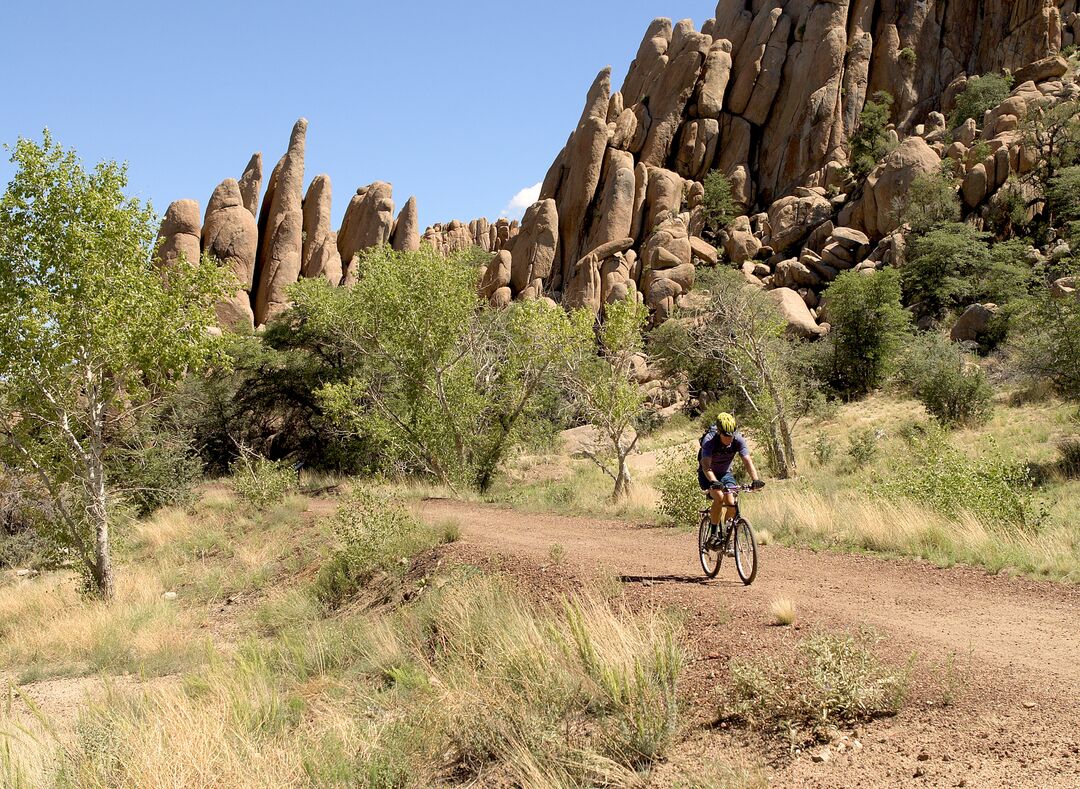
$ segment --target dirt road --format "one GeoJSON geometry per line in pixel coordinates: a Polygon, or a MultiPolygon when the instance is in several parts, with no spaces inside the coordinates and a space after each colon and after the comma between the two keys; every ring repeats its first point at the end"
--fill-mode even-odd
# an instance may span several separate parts
{"type": "Polygon", "coordinates": [[[941,569],[923,563],[765,546],[758,580],[744,588],[728,563],[715,581],[705,583],[695,553],[695,536],[687,531],[638,527],[617,521],[525,514],[505,508],[433,499],[423,504],[424,517],[459,519],[463,532],[462,551],[515,559],[526,574],[551,563],[552,545],[562,545],[560,569],[584,577],[595,575],[619,577],[631,598],[684,608],[696,658],[690,669],[689,692],[704,728],[684,742],[682,759],[715,752],[717,737],[727,752],[767,761],[773,786],[923,786],[1080,787],[1080,591],[1075,587],[995,576],[970,568],[941,569]],[[897,661],[918,654],[910,700],[900,716],[870,725],[853,735],[862,747],[829,753],[827,761],[815,764],[806,753],[789,754],[786,748],[761,756],[762,743],[745,733],[712,727],[723,691],[723,672],[731,660],[790,650],[794,641],[812,629],[842,629],[869,625],[885,637],[881,648],[897,661]],[[798,629],[772,627],[767,608],[777,596],[793,599],[798,609],[798,629]]]}

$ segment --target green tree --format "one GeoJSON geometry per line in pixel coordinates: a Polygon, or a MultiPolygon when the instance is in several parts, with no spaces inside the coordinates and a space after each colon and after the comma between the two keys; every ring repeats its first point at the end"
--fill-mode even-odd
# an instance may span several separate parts
{"type": "Polygon", "coordinates": [[[1033,106],[1022,120],[1020,129],[1023,136],[1025,149],[1038,152],[1033,158],[1031,171],[1026,176],[1029,180],[1033,180],[1043,193],[1049,188],[1060,171],[1080,163],[1080,101],[1065,101],[1047,106],[1033,106]]]}
{"type": "Polygon", "coordinates": [[[892,146],[887,131],[894,99],[888,92],[878,91],[865,105],[860,115],[859,124],[850,141],[851,155],[851,171],[858,179],[868,175],[882,158],[890,151],[892,146]]]}
{"type": "Polygon", "coordinates": [[[1021,313],[1014,322],[1008,348],[1010,359],[1015,368],[1035,383],[1050,382],[1061,396],[1080,401],[1080,299],[1072,297],[1053,297],[1048,289],[1042,289],[1023,305],[1021,313]]]}
{"type": "Polygon", "coordinates": [[[366,442],[389,469],[433,475],[448,485],[463,483],[486,489],[505,454],[541,417],[536,396],[546,384],[553,386],[556,371],[580,346],[591,343],[591,334],[572,323],[565,313],[540,301],[521,303],[501,312],[483,306],[477,292],[477,268],[471,252],[445,258],[426,245],[416,252],[394,252],[386,246],[364,252],[357,260],[358,280],[352,288],[333,288],[321,280],[304,280],[291,288],[294,307],[286,319],[290,325],[323,339],[324,352],[336,355],[349,373],[344,380],[326,382],[317,394],[321,408],[344,430],[366,442]]]}
{"type": "Polygon", "coordinates": [[[110,525],[115,519],[106,462],[114,426],[132,423],[135,413],[157,399],[189,371],[200,367],[214,351],[207,327],[214,323],[213,303],[224,291],[223,273],[217,266],[182,260],[169,267],[167,283],[153,263],[157,223],[151,208],[125,195],[126,168],[108,161],[86,171],[73,151],[61,148],[46,131],[42,144],[20,138],[10,157],[18,170],[0,200],[0,449],[6,463],[35,474],[51,498],[55,521],[48,535],[78,559],[90,591],[106,599],[113,595],[114,579],[110,550],[110,525]]]}
{"type": "Polygon", "coordinates": [[[843,272],[824,293],[825,311],[833,328],[828,339],[829,372],[832,385],[848,400],[861,397],[882,384],[893,368],[910,322],[909,316],[901,307],[900,276],[895,270],[885,269],[869,277],[853,271],[843,272]]]}
{"type": "MultiPolygon", "coordinates": [[[[602,438],[604,447],[613,454],[613,462],[601,453],[590,453],[590,457],[614,482],[613,499],[623,499],[630,493],[632,482],[626,460],[636,447],[645,414],[645,396],[634,374],[634,357],[643,350],[642,332],[648,317],[647,307],[630,298],[605,306],[604,319],[597,333],[599,349],[580,345],[565,370],[564,385],[570,401],[581,417],[596,428],[602,438]]],[[[571,321],[581,334],[592,324],[592,315],[584,309],[571,314],[571,321]]]]}
{"type": "Polygon", "coordinates": [[[1061,170],[1050,180],[1047,195],[1050,209],[1057,220],[1067,226],[1070,238],[1074,244],[1080,243],[1080,166],[1072,166],[1061,170]]]}
{"type": "Polygon", "coordinates": [[[704,195],[702,207],[706,227],[712,234],[716,235],[730,224],[741,212],[734,199],[730,180],[720,170],[712,170],[707,175],[704,181],[704,195]]]}
{"type": "Polygon", "coordinates": [[[783,335],[786,327],[775,306],[762,292],[747,286],[736,272],[726,271],[722,276],[726,279],[711,289],[708,302],[693,315],[688,323],[687,353],[716,364],[721,376],[748,412],[749,418],[744,420],[760,428],[765,439],[771,469],[780,479],[796,476],[797,465],[792,436],[800,411],[799,382],[793,374],[793,349],[783,335]]]}
{"type": "Polygon", "coordinates": [[[905,351],[901,377],[914,396],[941,425],[946,427],[973,426],[985,423],[992,414],[992,391],[985,372],[962,348],[934,331],[913,337],[905,351]]]}
{"type": "Polygon", "coordinates": [[[961,207],[955,180],[943,173],[928,173],[919,175],[913,180],[906,197],[906,204],[901,216],[903,222],[909,225],[913,233],[924,234],[938,225],[960,221],[961,215],[961,207]]]}
{"type": "Polygon", "coordinates": [[[977,125],[981,127],[985,112],[997,106],[1007,98],[1012,88],[1013,76],[1006,74],[989,73],[971,78],[956,99],[955,108],[949,119],[950,128],[956,129],[968,119],[974,119],[977,125]]]}

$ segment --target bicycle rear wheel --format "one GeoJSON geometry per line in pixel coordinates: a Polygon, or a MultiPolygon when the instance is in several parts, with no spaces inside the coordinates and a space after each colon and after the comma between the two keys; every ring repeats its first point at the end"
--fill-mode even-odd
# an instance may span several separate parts
{"type": "Polygon", "coordinates": [[[755,579],[758,568],[758,558],[756,538],[748,521],[741,518],[735,523],[734,532],[735,561],[737,572],[744,585],[750,585],[755,579]]]}
{"type": "Polygon", "coordinates": [[[708,510],[702,514],[699,526],[698,543],[700,564],[707,577],[715,578],[719,572],[723,557],[723,548],[712,547],[708,543],[710,532],[710,522],[708,510]]]}

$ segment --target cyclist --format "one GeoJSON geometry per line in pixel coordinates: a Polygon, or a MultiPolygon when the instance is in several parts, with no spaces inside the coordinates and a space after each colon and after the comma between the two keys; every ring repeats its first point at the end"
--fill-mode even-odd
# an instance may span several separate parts
{"type": "Polygon", "coordinates": [[[748,445],[744,437],[737,430],[737,420],[729,413],[720,413],[714,426],[702,437],[698,473],[699,485],[712,501],[710,513],[710,542],[717,537],[720,525],[727,524],[729,509],[735,506],[734,494],[725,489],[738,486],[731,469],[735,455],[739,455],[744,467],[751,477],[755,490],[764,487],[751,457],[748,445]]]}

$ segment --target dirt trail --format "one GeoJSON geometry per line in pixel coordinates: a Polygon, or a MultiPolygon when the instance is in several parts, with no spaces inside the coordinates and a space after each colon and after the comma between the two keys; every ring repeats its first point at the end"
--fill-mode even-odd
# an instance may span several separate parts
{"type": "MultiPolygon", "coordinates": [[[[923,563],[765,546],[758,580],[750,587],[740,585],[729,559],[716,580],[705,584],[695,553],[695,536],[688,531],[639,527],[618,521],[526,514],[501,507],[434,499],[422,504],[425,518],[458,518],[463,531],[463,550],[525,559],[534,566],[548,563],[552,544],[564,546],[563,564],[582,576],[596,573],[619,576],[638,597],[684,608],[692,616],[690,629],[704,676],[714,680],[732,658],[745,658],[756,652],[787,650],[798,633],[769,626],[768,604],[776,597],[790,597],[797,605],[801,630],[869,625],[886,637],[883,647],[899,658],[917,651],[921,670],[908,707],[895,719],[875,724],[861,733],[863,749],[816,765],[806,757],[774,759],[771,768],[775,785],[836,786],[878,786],[883,785],[1080,787],[1080,588],[990,575],[972,568],[942,569],[923,563]],[[943,705],[940,687],[951,683],[958,697],[953,704],[943,705]]],[[[703,683],[701,697],[707,699],[716,682],[703,683]]]]}

